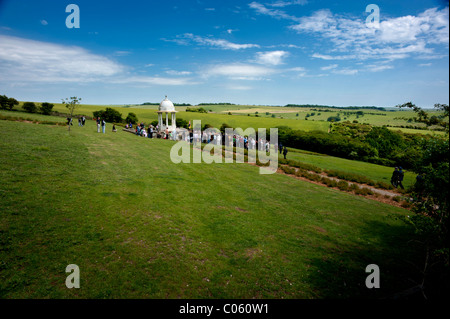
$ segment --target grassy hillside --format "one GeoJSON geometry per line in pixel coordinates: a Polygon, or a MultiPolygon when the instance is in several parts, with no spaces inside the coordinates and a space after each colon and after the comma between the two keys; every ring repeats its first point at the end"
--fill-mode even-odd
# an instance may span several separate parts
{"type": "MultiPolygon", "coordinates": [[[[365,162],[346,159],[320,154],[295,150],[292,150],[287,155],[287,159],[291,159],[314,165],[323,169],[331,170],[335,170],[362,175],[367,177],[375,181],[384,182],[389,184],[393,169],[394,168],[365,162]]],[[[403,184],[406,189],[415,183],[416,174],[405,170],[405,174],[403,184]]],[[[283,154],[279,154],[279,158],[283,158],[283,154]]]]}
{"type": "Polygon", "coordinates": [[[82,128],[74,125],[71,134],[63,127],[4,121],[0,121],[0,248],[0,298],[342,298],[351,297],[360,298],[381,297],[408,288],[411,268],[407,261],[413,257],[412,247],[407,244],[413,230],[389,216],[406,215],[408,211],[281,175],[259,175],[257,167],[246,164],[173,164],[168,157],[173,142],[147,139],[123,132],[112,133],[109,124],[106,134],[98,134],[92,121],[82,128]],[[370,290],[365,287],[365,266],[376,263],[382,271],[382,289],[370,290]],[[78,264],[81,274],[81,289],[67,289],[65,267],[70,264],[78,264]]]}

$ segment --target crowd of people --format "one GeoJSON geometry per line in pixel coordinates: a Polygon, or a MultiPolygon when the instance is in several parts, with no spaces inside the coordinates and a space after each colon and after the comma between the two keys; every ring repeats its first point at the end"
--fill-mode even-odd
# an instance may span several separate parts
{"type": "MultiPolygon", "coordinates": [[[[191,130],[180,128],[170,131],[166,127],[165,131],[159,132],[159,125],[154,126],[150,124],[146,127],[144,123],[140,123],[135,126],[134,131],[135,134],[142,137],[153,138],[159,138],[177,141],[181,141],[182,140],[189,143],[201,143],[217,145],[225,145],[225,146],[241,148],[248,150],[259,150],[269,152],[271,145],[270,141],[262,138],[257,138],[254,136],[245,136],[237,134],[233,134],[232,137],[228,138],[218,130],[191,130]]],[[[283,154],[286,160],[287,148],[281,144],[273,143],[274,150],[279,150],[280,154],[283,154]]],[[[133,124],[129,123],[124,127],[128,130],[133,129],[133,124]]]]}
{"type": "MultiPolygon", "coordinates": [[[[207,144],[211,143],[215,145],[224,145],[232,147],[242,148],[248,150],[257,150],[270,152],[271,145],[270,140],[268,140],[254,136],[246,136],[235,134],[228,138],[218,130],[205,130],[200,133],[200,130],[189,130],[182,128],[176,128],[175,130],[169,131],[167,127],[165,131],[159,132],[159,125],[153,126],[152,124],[146,125],[143,123],[136,124],[134,127],[132,122],[126,124],[125,129],[130,130],[134,129],[134,133],[139,136],[147,138],[159,138],[177,141],[183,140],[189,143],[199,143],[201,142],[207,144]]],[[[100,117],[92,119],[96,121],[97,127],[97,132],[105,133],[106,127],[106,121],[100,117]]],[[[281,144],[273,143],[274,150],[279,150],[280,154],[283,154],[285,159],[288,152],[287,148],[281,144]]],[[[83,116],[78,118],[78,122],[81,127],[85,125],[86,118],[83,116]]],[[[114,132],[118,132],[114,123],[111,130],[114,132]]],[[[68,118],[68,125],[72,125],[72,119],[68,118]]]]}

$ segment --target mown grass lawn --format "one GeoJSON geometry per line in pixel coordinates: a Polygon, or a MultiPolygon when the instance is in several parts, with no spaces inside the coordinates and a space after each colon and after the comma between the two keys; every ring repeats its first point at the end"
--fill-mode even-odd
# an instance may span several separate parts
{"type": "Polygon", "coordinates": [[[112,133],[108,124],[106,134],[96,133],[95,123],[89,121],[83,129],[75,125],[70,134],[62,127],[5,121],[0,121],[0,298],[350,298],[371,298],[382,297],[410,287],[411,268],[408,262],[416,253],[407,242],[412,236],[412,230],[391,216],[406,215],[408,211],[280,175],[260,175],[257,167],[246,164],[173,164],[168,156],[173,142],[147,139],[123,132],[112,133]],[[380,267],[382,289],[370,290],[365,287],[365,267],[373,262],[380,267]],[[70,264],[79,265],[81,274],[81,289],[67,289],[65,267],[70,264]]]}

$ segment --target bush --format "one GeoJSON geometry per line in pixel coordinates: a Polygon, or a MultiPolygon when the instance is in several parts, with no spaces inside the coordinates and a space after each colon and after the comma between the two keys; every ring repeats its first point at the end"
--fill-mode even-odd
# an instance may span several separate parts
{"type": "Polygon", "coordinates": [[[31,113],[36,113],[37,111],[37,107],[34,102],[25,102],[22,107],[26,112],[31,113]]]}
{"type": "Polygon", "coordinates": [[[304,170],[316,172],[314,173],[321,173],[322,171],[322,169],[313,165],[293,160],[286,160],[282,159],[279,161],[283,160],[284,161],[290,166],[296,167],[304,170]]]}
{"type": "Polygon", "coordinates": [[[329,187],[337,187],[338,183],[334,180],[326,177],[322,177],[321,180],[322,183],[329,187]]]}
{"type": "Polygon", "coordinates": [[[362,195],[374,195],[373,191],[371,189],[364,187],[360,188],[359,188],[355,190],[355,194],[362,195]]]}
{"type": "Polygon", "coordinates": [[[123,121],[122,116],[122,114],[116,110],[111,108],[106,108],[106,110],[94,111],[93,114],[94,118],[98,118],[99,117],[103,119],[107,122],[112,123],[120,123],[123,121]]]}
{"type": "Polygon", "coordinates": [[[359,190],[361,188],[356,184],[352,183],[351,185],[350,183],[349,190],[354,191],[355,191],[355,192],[359,190]]]}
{"type": "Polygon", "coordinates": [[[5,109],[12,110],[15,105],[19,105],[19,103],[16,99],[12,98],[8,98],[8,97],[4,95],[0,95],[0,105],[1,109],[5,109]]]}
{"type": "Polygon", "coordinates": [[[208,111],[202,107],[198,108],[191,108],[187,107],[186,110],[186,112],[191,112],[204,113],[208,113],[208,111]]]}
{"type": "Polygon", "coordinates": [[[42,103],[40,107],[40,112],[41,110],[42,114],[46,115],[50,115],[52,110],[54,106],[53,104],[47,102],[43,102],[45,103],[42,103]]]}
{"type": "Polygon", "coordinates": [[[343,136],[336,134],[331,134],[320,131],[312,131],[308,132],[297,130],[293,130],[289,128],[278,127],[279,139],[280,143],[287,145],[287,144],[294,148],[301,149],[344,158],[349,158],[349,155],[354,151],[352,155],[357,154],[359,160],[365,157],[372,157],[377,155],[377,150],[366,143],[359,141],[347,136],[343,136]]]}
{"type": "MultiPolygon", "coordinates": [[[[189,123],[187,121],[180,118],[177,118],[176,121],[176,126],[180,128],[183,128],[188,129],[188,127],[189,123]]],[[[158,123],[158,121],[153,121],[157,123],[155,124],[151,123],[151,125],[156,126],[158,123]]]]}
{"type": "Polygon", "coordinates": [[[342,181],[342,180],[338,182],[337,185],[338,188],[343,191],[348,191],[349,187],[349,186],[348,182],[344,181],[342,181]]]}
{"type": "Polygon", "coordinates": [[[130,112],[127,116],[125,121],[127,122],[125,123],[129,123],[131,122],[132,124],[136,124],[138,123],[138,119],[135,113],[130,112]]]}
{"type": "Polygon", "coordinates": [[[281,166],[281,169],[287,174],[289,174],[294,175],[296,172],[297,171],[293,168],[288,166],[281,166]]]}
{"type": "Polygon", "coordinates": [[[338,122],[342,119],[338,116],[331,116],[329,117],[328,117],[327,121],[330,122],[338,122]]]}

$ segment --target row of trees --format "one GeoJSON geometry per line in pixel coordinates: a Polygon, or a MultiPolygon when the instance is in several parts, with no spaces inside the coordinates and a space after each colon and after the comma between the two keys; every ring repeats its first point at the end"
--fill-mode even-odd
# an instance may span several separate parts
{"type": "MultiPolygon", "coordinates": [[[[24,102],[22,106],[23,110],[24,110],[29,113],[41,113],[45,115],[50,115],[54,106],[54,104],[46,102],[42,103],[39,105],[33,102],[24,102]]],[[[9,98],[5,95],[0,95],[0,105],[1,109],[10,110],[12,110],[15,106],[19,105],[19,103],[16,99],[12,98],[9,98]]]]}
{"type": "Polygon", "coordinates": [[[204,113],[208,113],[208,111],[202,107],[198,108],[191,108],[187,107],[186,110],[186,112],[191,112],[204,113]]]}
{"type": "Polygon", "coordinates": [[[136,114],[130,111],[125,119],[123,119],[122,114],[118,111],[112,108],[106,108],[106,110],[104,110],[94,111],[93,114],[94,118],[99,118],[99,117],[103,119],[107,122],[114,123],[130,123],[134,124],[138,123],[138,118],[136,114]]]}
{"type": "Polygon", "coordinates": [[[19,105],[19,103],[16,99],[12,98],[9,98],[5,95],[0,95],[0,105],[1,109],[10,110],[11,110],[15,107],[13,106],[19,105]]]}
{"type": "MultiPolygon", "coordinates": [[[[288,104],[284,106],[286,107],[290,107],[309,108],[331,109],[350,110],[356,110],[360,109],[369,110],[375,110],[386,111],[386,109],[382,107],[370,106],[352,106],[342,107],[334,106],[322,105],[302,104],[288,104]]],[[[326,113],[326,110],[322,110],[320,111],[325,111],[326,113]]]]}

